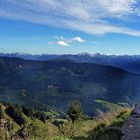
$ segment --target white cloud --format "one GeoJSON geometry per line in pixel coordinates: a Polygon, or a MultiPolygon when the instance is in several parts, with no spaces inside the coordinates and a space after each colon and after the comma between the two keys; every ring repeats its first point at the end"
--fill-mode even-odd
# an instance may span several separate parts
{"type": "Polygon", "coordinates": [[[70,28],[75,30],[84,32],[90,34],[99,35],[103,35],[109,33],[115,33],[128,35],[135,36],[139,37],[140,35],[140,31],[135,30],[130,28],[115,26],[114,26],[110,24],[95,24],[85,23],[79,22],[81,23],[76,22],[78,23],[67,22],[67,24],[69,27],[70,28]]]}
{"type": "Polygon", "coordinates": [[[63,36],[55,36],[53,37],[59,40],[65,40],[63,36]]]}
{"type": "Polygon", "coordinates": [[[58,40],[62,40],[68,43],[79,42],[80,43],[84,43],[85,41],[85,40],[78,36],[71,38],[65,38],[62,36],[57,36],[53,37],[56,38],[58,40]]]}
{"type": "Polygon", "coordinates": [[[65,38],[62,36],[54,36],[54,37],[57,41],[48,42],[49,45],[52,45],[56,44],[60,46],[65,46],[63,47],[69,46],[73,43],[76,42],[80,43],[84,43],[85,41],[85,40],[78,36],[71,38],[65,38]]]}
{"type": "Polygon", "coordinates": [[[105,16],[107,16],[107,14],[108,14],[113,17],[118,17],[126,15],[129,15],[133,13],[136,7],[134,6],[137,4],[138,0],[98,0],[99,2],[99,3],[103,9],[104,12],[105,10],[106,14],[105,16]]]}
{"type": "Polygon", "coordinates": [[[68,47],[69,45],[69,44],[61,40],[59,41],[57,41],[56,44],[64,47],[68,47]]]}
{"type": "Polygon", "coordinates": [[[82,39],[82,38],[78,36],[73,38],[72,37],[72,41],[80,42],[81,43],[85,42],[86,41],[82,39]]]}
{"type": "Polygon", "coordinates": [[[35,23],[53,26],[84,32],[90,34],[99,35],[109,33],[114,33],[125,34],[133,36],[140,36],[140,31],[135,29],[130,28],[126,22],[124,22],[125,20],[130,21],[133,16],[137,16],[137,21],[140,15],[140,5],[138,5],[139,1],[140,0],[75,0],[39,0],[25,0],[22,3],[18,0],[10,1],[12,0],[4,0],[4,2],[0,1],[0,17],[17,20],[21,20],[35,23]],[[114,22],[112,22],[112,20],[116,20],[123,24],[118,25],[114,22]]]}
{"type": "Polygon", "coordinates": [[[66,47],[70,46],[69,45],[68,43],[62,40],[58,40],[60,41],[56,41],[48,42],[48,45],[56,45],[66,47]]]}

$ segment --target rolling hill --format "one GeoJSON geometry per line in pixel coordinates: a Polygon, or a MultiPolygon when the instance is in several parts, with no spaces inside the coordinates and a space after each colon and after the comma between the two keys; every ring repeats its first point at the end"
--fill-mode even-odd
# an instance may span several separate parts
{"type": "Polygon", "coordinates": [[[62,60],[40,61],[26,60],[18,58],[0,57],[0,100],[6,102],[14,103],[22,105],[27,105],[33,106],[40,109],[45,109],[51,107],[61,111],[66,111],[69,104],[74,100],[79,100],[82,104],[84,111],[89,115],[94,115],[96,108],[100,108],[99,104],[94,101],[97,99],[102,99],[113,102],[120,102],[125,101],[129,98],[132,100],[138,99],[139,95],[140,87],[139,88],[140,80],[140,76],[136,74],[129,73],[119,68],[108,66],[90,63],[78,63],[68,60],[62,60]]]}

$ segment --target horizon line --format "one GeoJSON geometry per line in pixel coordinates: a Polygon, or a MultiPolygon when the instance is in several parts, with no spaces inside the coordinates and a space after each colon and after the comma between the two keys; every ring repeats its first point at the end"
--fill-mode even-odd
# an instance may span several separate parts
{"type": "Polygon", "coordinates": [[[56,55],[60,56],[65,55],[85,55],[94,56],[99,55],[114,56],[140,56],[140,54],[109,54],[105,53],[107,54],[103,53],[97,53],[99,52],[95,53],[84,52],[80,53],[64,53],[60,54],[54,53],[48,53],[36,54],[24,52],[10,52],[12,53],[4,52],[0,52],[0,55],[13,55],[11,54],[15,55],[13,54],[20,55],[33,55],[31,56],[40,55],[38,56],[47,55],[56,55]]]}

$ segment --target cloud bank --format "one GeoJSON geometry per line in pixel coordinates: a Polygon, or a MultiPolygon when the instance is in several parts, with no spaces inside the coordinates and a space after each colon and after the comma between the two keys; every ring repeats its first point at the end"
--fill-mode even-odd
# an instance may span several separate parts
{"type": "MultiPolygon", "coordinates": [[[[25,0],[21,2],[22,1],[16,0],[3,0],[5,1],[0,0],[0,17],[16,20],[20,20],[34,23],[47,25],[62,28],[74,30],[90,34],[97,35],[101,35],[109,33],[115,33],[128,35],[135,36],[140,36],[140,31],[129,26],[128,25],[127,23],[135,17],[137,20],[140,15],[140,7],[139,0],[58,0],[25,0]],[[123,24],[120,25],[116,23],[118,23],[118,22],[123,24]]],[[[83,42],[79,38],[75,38],[76,41],[83,42]]]]}

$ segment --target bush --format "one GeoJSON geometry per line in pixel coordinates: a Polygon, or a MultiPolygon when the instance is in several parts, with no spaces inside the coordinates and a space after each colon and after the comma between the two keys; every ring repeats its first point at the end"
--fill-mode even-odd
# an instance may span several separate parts
{"type": "Polygon", "coordinates": [[[68,110],[67,114],[68,112],[69,117],[72,121],[73,123],[77,120],[81,118],[83,113],[82,113],[81,109],[81,105],[79,101],[75,101],[69,106],[68,110]]]}

